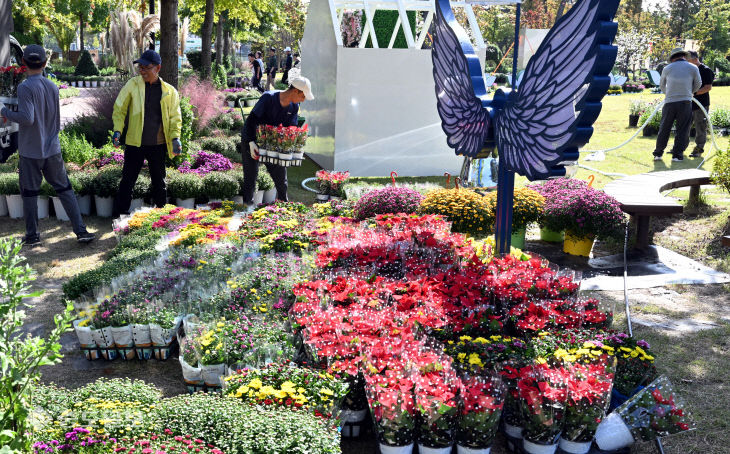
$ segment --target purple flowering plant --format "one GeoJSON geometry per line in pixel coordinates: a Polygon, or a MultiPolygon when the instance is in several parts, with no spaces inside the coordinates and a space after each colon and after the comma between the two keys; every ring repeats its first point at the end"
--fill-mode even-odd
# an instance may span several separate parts
{"type": "Polygon", "coordinates": [[[604,192],[591,187],[581,180],[567,179],[563,178],[549,181],[542,184],[528,186],[545,197],[543,216],[540,222],[540,226],[555,231],[568,231],[578,237],[617,238],[621,236],[625,218],[617,200],[604,192]]]}
{"type": "Polygon", "coordinates": [[[233,164],[229,159],[220,154],[201,150],[192,154],[193,162],[185,161],[178,167],[178,171],[182,173],[195,173],[199,175],[205,175],[214,171],[225,171],[233,169],[233,164]]]}
{"type": "Polygon", "coordinates": [[[398,213],[411,214],[417,211],[423,199],[423,195],[413,189],[391,186],[380,189],[376,189],[366,193],[356,202],[354,209],[354,218],[361,220],[373,217],[379,214],[398,213]]]}
{"type": "Polygon", "coordinates": [[[104,437],[98,438],[87,429],[80,427],[76,427],[63,435],[65,436],[59,440],[39,441],[32,445],[35,454],[50,454],[66,452],[75,453],[83,453],[87,454],[96,453],[109,452],[111,447],[116,445],[118,439],[104,437]]]}

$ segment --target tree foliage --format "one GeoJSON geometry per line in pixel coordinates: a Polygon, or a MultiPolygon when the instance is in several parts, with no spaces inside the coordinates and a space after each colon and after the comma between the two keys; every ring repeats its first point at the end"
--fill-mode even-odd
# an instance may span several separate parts
{"type": "Polygon", "coordinates": [[[650,40],[649,36],[635,29],[620,32],[613,43],[618,47],[618,53],[616,63],[621,72],[628,76],[629,71],[635,73],[641,69],[649,53],[650,44],[650,40]]]}
{"type": "Polygon", "coordinates": [[[693,19],[692,38],[700,41],[701,47],[703,51],[712,50],[723,52],[727,52],[730,47],[730,3],[726,0],[707,0],[701,7],[693,19]]]}

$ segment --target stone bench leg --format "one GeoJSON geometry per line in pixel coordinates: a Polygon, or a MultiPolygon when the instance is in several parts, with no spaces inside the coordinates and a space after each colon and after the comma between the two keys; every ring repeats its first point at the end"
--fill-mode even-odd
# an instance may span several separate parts
{"type": "Polygon", "coordinates": [[[636,248],[640,249],[644,249],[648,248],[649,244],[649,234],[650,216],[640,215],[635,216],[637,227],[637,231],[636,248]]]}
{"type": "Polygon", "coordinates": [[[699,203],[700,197],[700,186],[698,185],[691,185],[690,188],[689,198],[688,200],[689,204],[695,206],[699,203]]]}

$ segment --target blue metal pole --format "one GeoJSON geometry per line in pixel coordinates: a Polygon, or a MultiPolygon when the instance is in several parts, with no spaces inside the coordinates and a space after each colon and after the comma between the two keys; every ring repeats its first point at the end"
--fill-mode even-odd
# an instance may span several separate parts
{"type": "MultiPolygon", "coordinates": [[[[507,170],[504,165],[504,160],[500,159],[498,174],[498,188],[495,227],[495,236],[497,253],[506,254],[510,253],[513,207],[514,183],[515,176],[514,172],[507,170]]],[[[521,4],[517,2],[516,7],[515,34],[512,75],[513,89],[517,81],[517,66],[519,42],[520,26],[521,4]]]]}

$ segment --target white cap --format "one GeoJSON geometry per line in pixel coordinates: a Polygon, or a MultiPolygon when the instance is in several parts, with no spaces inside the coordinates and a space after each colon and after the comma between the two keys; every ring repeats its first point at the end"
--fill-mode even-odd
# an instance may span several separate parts
{"type": "Polygon", "coordinates": [[[292,49],[288,46],[286,47],[285,47],[284,51],[286,52],[290,52],[291,50],[292,49]]]}
{"type": "Polygon", "coordinates": [[[290,85],[300,90],[304,93],[306,100],[310,101],[315,99],[311,89],[311,84],[309,80],[305,77],[300,76],[289,80],[290,85]]]}

